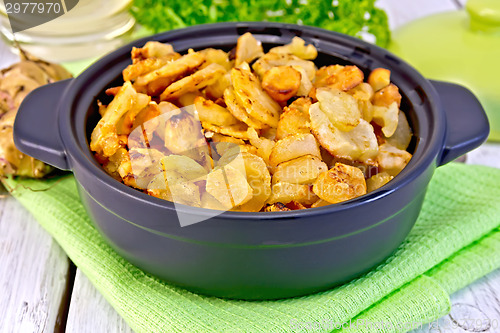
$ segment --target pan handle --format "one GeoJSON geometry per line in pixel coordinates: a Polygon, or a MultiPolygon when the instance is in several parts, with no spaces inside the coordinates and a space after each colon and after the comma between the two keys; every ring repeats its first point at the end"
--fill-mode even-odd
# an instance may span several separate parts
{"type": "Polygon", "coordinates": [[[438,165],[443,165],[459,157],[481,145],[487,138],[489,134],[489,125],[487,117],[483,108],[474,94],[467,89],[459,85],[446,82],[436,81],[430,81],[438,92],[446,117],[446,137],[444,146],[441,155],[438,159],[438,165]]]}
{"type": "Polygon", "coordinates": [[[20,105],[14,125],[14,142],[17,148],[22,152],[53,166],[63,170],[70,170],[66,155],[65,149],[60,136],[58,121],[58,103],[64,91],[72,79],[65,80],[42,86],[30,92],[20,105]]]}

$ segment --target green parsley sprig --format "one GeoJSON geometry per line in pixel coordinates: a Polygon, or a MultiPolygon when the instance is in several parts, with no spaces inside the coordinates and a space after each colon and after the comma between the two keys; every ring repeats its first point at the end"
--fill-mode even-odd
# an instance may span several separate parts
{"type": "Polygon", "coordinates": [[[236,21],[271,21],[315,26],[361,38],[374,42],[383,47],[387,46],[390,39],[390,32],[386,13],[375,6],[375,0],[234,0],[134,0],[131,11],[137,22],[155,33],[168,30],[181,28],[197,24],[236,21]]]}

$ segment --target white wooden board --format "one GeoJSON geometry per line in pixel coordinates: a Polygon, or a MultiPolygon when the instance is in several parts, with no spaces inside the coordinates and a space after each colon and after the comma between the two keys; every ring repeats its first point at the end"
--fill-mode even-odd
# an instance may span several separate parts
{"type": "Polygon", "coordinates": [[[63,297],[67,284],[69,261],[65,254],[59,246],[42,228],[26,210],[12,197],[0,199],[0,332],[52,332],[56,326],[56,322],[65,318],[59,318],[61,302],[66,302],[63,297]]]}
{"type": "Polygon", "coordinates": [[[125,322],[90,282],[82,272],[78,270],[76,275],[66,327],[67,332],[96,332],[119,333],[134,333],[125,322]]]}

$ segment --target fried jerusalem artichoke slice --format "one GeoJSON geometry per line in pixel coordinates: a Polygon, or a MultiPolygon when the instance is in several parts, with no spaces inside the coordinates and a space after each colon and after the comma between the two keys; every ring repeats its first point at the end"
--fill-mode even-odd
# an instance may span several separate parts
{"type": "Polygon", "coordinates": [[[398,109],[401,103],[402,97],[399,92],[399,88],[392,83],[387,86],[375,92],[374,96],[372,97],[372,101],[373,105],[380,106],[388,107],[394,102],[398,103],[397,104],[398,109]]]}
{"type": "Polygon", "coordinates": [[[224,67],[216,63],[212,63],[206,67],[197,71],[194,73],[170,84],[166,88],[161,94],[160,98],[162,101],[167,100],[172,100],[178,98],[184,94],[191,92],[198,91],[216,82],[219,78],[227,72],[224,67]]]}
{"type": "Polygon", "coordinates": [[[128,80],[120,89],[118,93],[105,110],[102,117],[92,132],[90,146],[91,150],[104,157],[111,157],[119,148],[124,146],[124,143],[119,139],[117,131],[117,125],[125,114],[129,112],[137,114],[149,104],[151,97],[145,94],[137,93],[128,80]]]}
{"type": "Polygon", "coordinates": [[[378,153],[378,143],[373,128],[369,123],[362,119],[355,128],[348,132],[344,132],[332,124],[325,113],[320,108],[319,103],[314,103],[309,110],[311,122],[311,131],[317,139],[322,147],[328,151],[332,155],[336,157],[352,161],[359,161],[368,164],[374,164],[378,153]]]}
{"type": "Polygon", "coordinates": [[[306,60],[302,59],[292,54],[284,53],[274,53],[270,52],[259,58],[253,65],[252,68],[260,78],[263,78],[264,74],[269,70],[274,67],[279,66],[284,66],[301,67],[306,74],[307,78],[311,81],[315,78],[316,71],[316,67],[313,61],[306,60]]]}
{"type": "Polygon", "coordinates": [[[270,69],[265,73],[262,79],[262,88],[276,101],[280,103],[286,102],[289,99],[297,94],[301,84],[301,73],[291,66],[278,66],[270,69]]]}
{"type": "Polygon", "coordinates": [[[262,46],[260,41],[256,40],[251,33],[247,32],[238,38],[235,54],[235,67],[239,66],[243,63],[249,63],[256,59],[260,57],[264,54],[262,46]]]}
{"type": "Polygon", "coordinates": [[[248,183],[252,189],[252,197],[246,202],[245,202],[234,209],[240,211],[255,212],[260,211],[271,194],[271,176],[264,161],[261,157],[255,155],[247,152],[241,152],[241,156],[243,160],[246,178],[248,183]]]}
{"type": "Polygon", "coordinates": [[[346,201],[357,197],[366,194],[366,184],[363,172],[359,168],[341,163],[336,163],[334,167],[327,171],[320,174],[314,184],[313,191],[318,197],[330,203],[336,203],[346,201]]]}
{"type": "Polygon", "coordinates": [[[406,116],[404,112],[400,111],[399,112],[397,124],[397,127],[394,133],[388,139],[386,136],[386,142],[397,148],[402,150],[406,150],[411,142],[412,136],[412,131],[406,116]]]}
{"type": "Polygon", "coordinates": [[[384,88],[390,84],[390,74],[391,74],[390,70],[383,68],[376,68],[370,73],[367,81],[373,89],[375,91],[382,90],[380,89],[384,88]]]}
{"type": "Polygon", "coordinates": [[[310,98],[301,97],[296,100],[288,106],[284,108],[280,116],[276,133],[276,139],[280,140],[284,138],[289,135],[302,134],[306,134],[310,133],[309,124],[310,126],[309,108],[312,104],[310,98]]]}
{"type": "Polygon", "coordinates": [[[175,53],[173,48],[171,44],[166,43],[162,43],[155,41],[149,41],[141,48],[132,47],[131,56],[133,63],[136,63],[146,59],[153,58],[160,58],[167,55],[175,53]]]}
{"type": "Polygon", "coordinates": [[[347,91],[353,88],[362,83],[364,79],[364,75],[362,71],[356,66],[350,65],[351,66],[333,65],[325,66],[320,68],[316,73],[314,84],[315,88],[324,87],[329,87],[338,89],[342,91],[347,91]]]}
{"type": "Polygon", "coordinates": [[[253,197],[253,190],[247,180],[244,170],[242,172],[230,164],[229,164],[216,168],[207,175],[206,186],[206,191],[213,196],[216,200],[220,202],[225,209],[231,209],[244,204],[251,200],[253,197]]]}
{"type": "Polygon", "coordinates": [[[388,138],[392,136],[395,132],[398,126],[399,114],[399,109],[396,102],[394,102],[387,107],[381,106],[373,106],[373,117],[372,121],[381,127],[382,132],[384,136],[388,138]]]}
{"type": "Polygon", "coordinates": [[[257,121],[272,127],[276,128],[279,120],[279,116],[281,109],[278,103],[271,98],[263,89],[259,80],[251,71],[248,65],[246,63],[238,68],[233,68],[231,71],[231,78],[235,96],[238,103],[241,107],[245,109],[249,116],[257,121]]]}
{"type": "Polygon", "coordinates": [[[390,175],[386,172],[381,172],[374,175],[366,180],[367,189],[367,193],[371,192],[381,187],[386,184],[395,177],[390,175]]]}
{"type": "Polygon", "coordinates": [[[267,123],[262,122],[251,117],[245,108],[241,106],[237,98],[233,87],[228,87],[224,92],[223,97],[224,95],[224,100],[228,110],[230,111],[233,116],[250,127],[257,129],[262,129],[268,127],[267,123]]]}
{"type": "Polygon", "coordinates": [[[318,143],[312,134],[303,134],[291,135],[277,141],[271,152],[269,159],[271,168],[274,168],[283,162],[289,161],[302,156],[309,155],[315,156],[321,159],[321,154],[319,148],[318,143]]]}
{"type": "Polygon", "coordinates": [[[173,61],[169,61],[163,66],[153,71],[137,77],[134,82],[134,87],[140,92],[144,92],[152,96],[156,96],[162,93],[170,84],[192,72],[202,65],[206,58],[201,53],[195,52],[191,52],[173,61]]]}
{"type": "Polygon", "coordinates": [[[397,148],[388,143],[380,145],[379,149],[380,151],[377,157],[377,160],[380,170],[387,173],[392,176],[395,176],[401,172],[411,159],[412,155],[408,152],[397,148]]]}
{"type": "Polygon", "coordinates": [[[362,115],[359,109],[357,101],[354,97],[336,88],[324,87],[316,89],[316,98],[318,99],[320,108],[327,116],[333,125],[343,131],[347,132],[355,128],[359,124],[362,115]]]}
{"type": "Polygon", "coordinates": [[[278,46],[270,49],[269,53],[286,54],[291,54],[305,60],[312,60],[316,59],[317,55],[317,51],[313,44],[305,45],[305,41],[301,38],[296,36],[292,38],[290,43],[282,46],[278,46]]]}
{"type": "Polygon", "coordinates": [[[327,165],[319,157],[311,155],[305,155],[289,161],[285,162],[279,164],[273,174],[272,179],[273,183],[282,182],[301,184],[312,184],[321,173],[328,170],[327,165]]]}
{"type": "Polygon", "coordinates": [[[200,121],[207,122],[213,124],[217,126],[228,126],[236,124],[240,121],[232,115],[227,109],[217,104],[211,100],[205,98],[201,96],[199,96],[194,99],[194,105],[199,117],[200,121]]]}
{"type": "Polygon", "coordinates": [[[280,203],[287,204],[293,201],[297,202],[304,205],[308,205],[312,204],[318,200],[319,198],[312,190],[311,186],[307,184],[300,184],[284,182],[278,182],[272,185],[272,193],[267,202],[269,204],[280,203]]]}

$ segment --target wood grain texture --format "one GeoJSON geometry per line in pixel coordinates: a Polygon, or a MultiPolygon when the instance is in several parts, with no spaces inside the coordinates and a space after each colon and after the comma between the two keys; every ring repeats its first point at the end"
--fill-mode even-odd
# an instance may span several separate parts
{"type": "Polygon", "coordinates": [[[51,238],[25,209],[13,197],[0,198],[0,296],[0,332],[53,332],[56,325],[60,325],[59,310],[63,301],[63,296],[66,289],[69,264],[68,258],[56,242],[51,238]]]}
{"type": "Polygon", "coordinates": [[[73,333],[84,332],[130,333],[134,332],[96,289],[82,272],[78,269],[75,279],[74,289],[72,295],[67,321],[66,330],[73,333]]]}
{"type": "MultiPolygon", "coordinates": [[[[11,198],[0,200],[0,332],[51,332],[57,320],[59,306],[66,280],[68,261],[61,250],[23,208],[11,198]]],[[[132,331],[124,321],[82,273],[78,270],[74,285],[66,328],[68,332],[123,332],[128,333],[132,331]]],[[[484,331],[477,327],[447,328],[444,324],[453,325],[450,315],[457,321],[473,316],[500,321],[500,269],[452,295],[453,310],[450,314],[440,319],[440,328],[428,327],[420,332],[456,332],[484,331]]],[[[388,12],[390,27],[394,29],[412,20],[435,13],[457,9],[456,0],[378,0],[377,4],[388,12]]],[[[486,144],[468,155],[467,162],[473,164],[481,164],[500,167],[500,145],[486,144]]],[[[0,41],[0,67],[6,67],[19,59],[0,41]]],[[[491,327],[487,332],[500,333],[500,328],[491,327]]],[[[467,0],[457,0],[463,4],[467,0]]]]}

